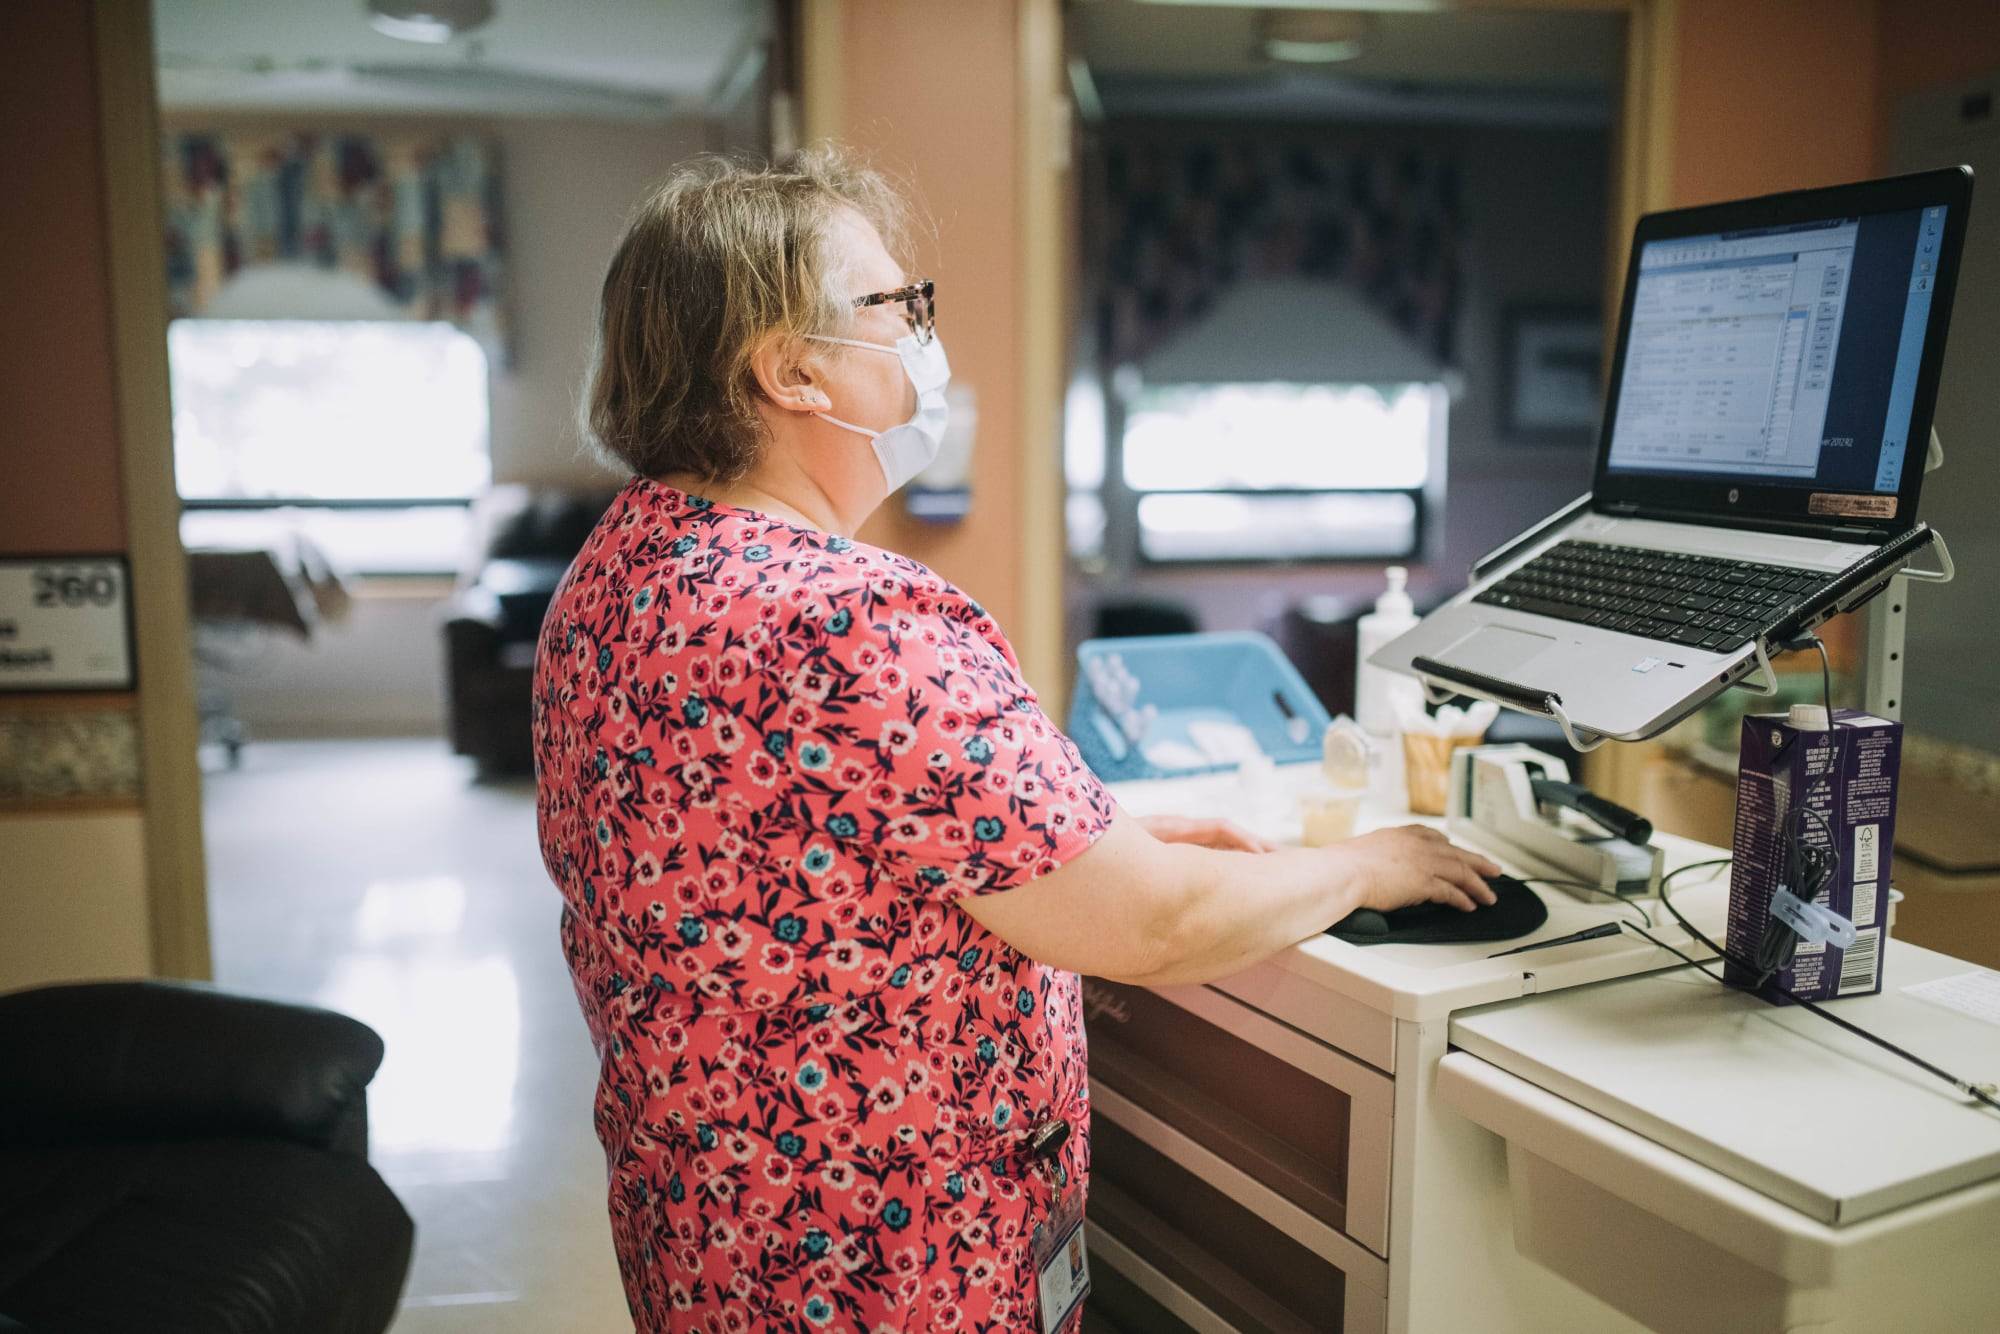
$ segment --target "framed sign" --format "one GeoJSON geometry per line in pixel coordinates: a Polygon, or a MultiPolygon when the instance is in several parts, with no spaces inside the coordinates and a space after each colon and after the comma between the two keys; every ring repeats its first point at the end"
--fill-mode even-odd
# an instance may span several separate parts
{"type": "Polygon", "coordinates": [[[0,692],[83,691],[123,691],[135,688],[128,562],[123,555],[66,555],[43,557],[0,557],[0,692]]]}
{"type": "Polygon", "coordinates": [[[1503,432],[1508,439],[1524,443],[1593,445],[1603,409],[1602,355],[1603,327],[1599,314],[1591,307],[1526,307],[1511,308],[1503,318],[1502,354],[1503,432]]]}

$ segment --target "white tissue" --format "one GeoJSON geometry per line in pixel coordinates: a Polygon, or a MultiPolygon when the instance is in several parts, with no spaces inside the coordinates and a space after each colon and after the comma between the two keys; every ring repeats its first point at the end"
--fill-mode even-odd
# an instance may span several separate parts
{"type": "Polygon", "coordinates": [[[1143,749],[1144,758],[1157,769],[1168,772],[1179,772],[1207,768],[1211,760],[1200,750],[1184,742],[1168,739],[1147,743],[1143,749]]]}
{"type": "Polygon", "coordinates": [[[1186,729],[1189,741],[1206,756],[1209,763],[1217,765],[1243,765],[1266,757],[1253,732],[1239,723],[1204,719],[1188,722],[1186,729]]]}
{"type": "Polygon", "coordinates": [[[1434,715],[1426,714],[1420,706],[1405,700],[1398,700],[1398,726],[1403,732],[1449,737],[1476,736],[1483,735],[1497,717],[1499,706],[1491,701],[1477,701],[1467,710],[1454,705],[1445,705],[1434,715]]]}

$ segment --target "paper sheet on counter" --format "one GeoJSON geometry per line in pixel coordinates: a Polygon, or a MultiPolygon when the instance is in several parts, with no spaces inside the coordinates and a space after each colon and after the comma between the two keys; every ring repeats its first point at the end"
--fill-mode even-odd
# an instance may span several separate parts
{"type": "Polygon", "coordinates": [[[1983,968],[1933,979],[1901,988],[1906,995],[2000,1026],[2000,973],[1983,968]]]}

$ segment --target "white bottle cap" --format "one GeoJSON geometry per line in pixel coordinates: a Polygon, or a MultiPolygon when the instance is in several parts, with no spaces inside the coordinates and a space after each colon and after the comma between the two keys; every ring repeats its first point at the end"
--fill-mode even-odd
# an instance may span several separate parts
{"type": "Polygon", "coordinates": [[[1413,604],[1406,591],[1408,569],[1402,566],[1388,566],[1386,572],[1388,588],[1377,600],[1374,609],[1376,614],[1401,619],[1413,619],[1413,604]]]}
{"type": "Polygon", "coordinates": [[[1797,703],[1790,706],[1788,722],[1791,727],[1804,731],[1822,731],[1829,730],[1830,724],[1827,710],[1824,705],[1797,703]]]}

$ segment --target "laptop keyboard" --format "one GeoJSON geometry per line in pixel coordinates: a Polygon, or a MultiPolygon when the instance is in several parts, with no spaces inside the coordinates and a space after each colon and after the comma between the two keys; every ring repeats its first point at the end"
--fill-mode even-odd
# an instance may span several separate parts
{"type": "Polygon", "coordinates": [[[1713,651],[1735,650],[1776,625],[1786,612],[1837,576],[1821,572],[1584,541],[1566,541],[1555,546],[1476,595],[1474,601],[1713,651]]]}

